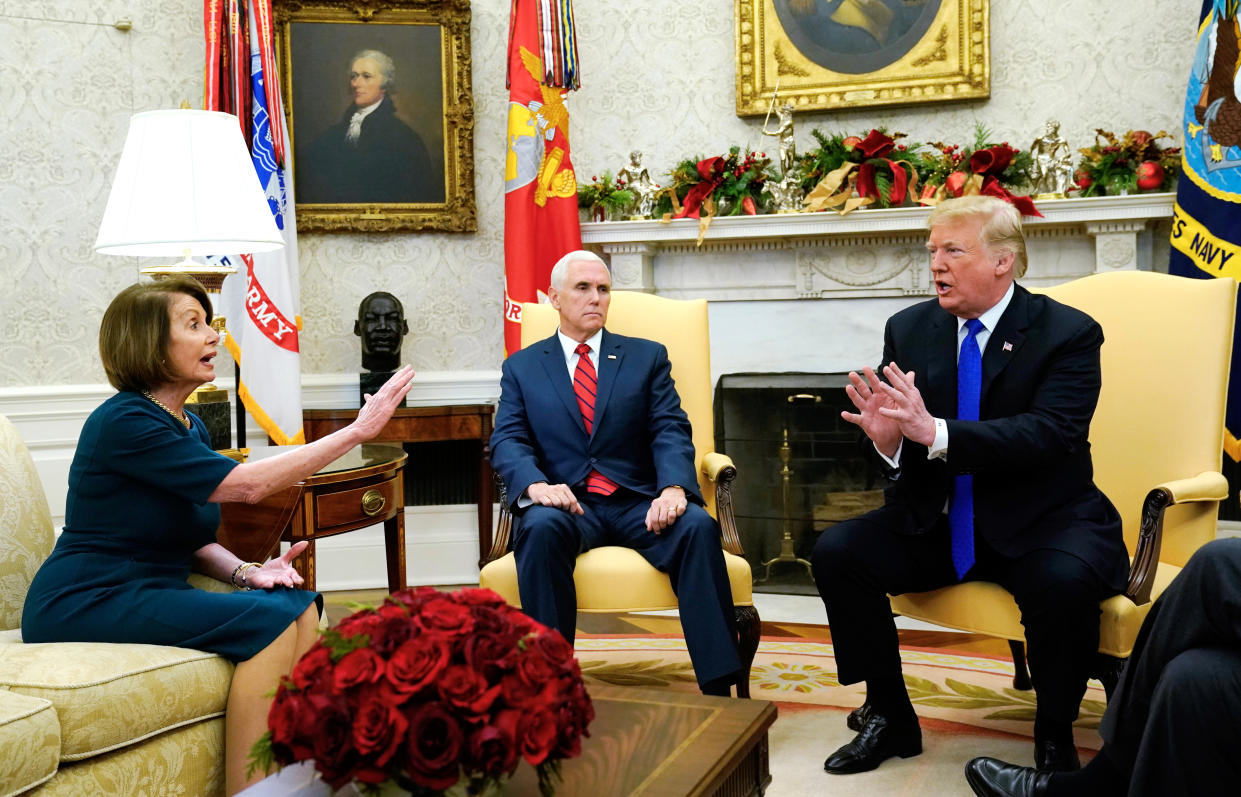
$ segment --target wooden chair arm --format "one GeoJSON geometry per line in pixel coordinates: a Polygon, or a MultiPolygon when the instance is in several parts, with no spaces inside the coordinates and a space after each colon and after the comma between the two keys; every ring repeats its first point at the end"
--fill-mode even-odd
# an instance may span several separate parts
{"type": "Polygon", "coordinates": [[[1130,573],[1125,595],[1138,605],[1149,603],[1160,554],[1164,517],[1167,508],[1175,504],[1223,500],[1227,498],[1228,486],[1225,477],[1217,472],[1204,472],[1193,477],[1167,482],[1156,487],[1149,492],[1144,502],[1136,551],[1130,573]]]}
{"type": "Polygon", "coordinates": [[[726,455],[714,452],[709,452],[703,456],[702,471],[715,485],[715,492],[717,517],[722,533],[723,548],[730,553],[740,556],[744,554],[736,524],[732,502],[731,485],[737,474],[737,470],[731,458],[726,455]]]}
{"type": "Polygon", "coordinates": [[[497,474],[495,480],[500,510],[491,550],[485,554],[484,565],[503,556],[508,552],[510,544],[512,527],[512,515],[507,498],[506,487],[497,474]]]}

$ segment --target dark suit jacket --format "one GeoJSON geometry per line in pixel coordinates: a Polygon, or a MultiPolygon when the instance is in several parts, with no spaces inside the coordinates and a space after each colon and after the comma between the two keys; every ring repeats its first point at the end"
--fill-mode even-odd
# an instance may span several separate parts
{"type": "Polygon", "coordinates": [[[909,508],[907,533],[926,532],[940,519],[956,474],[974,474],[975,531],[995,550],[1011,558],[1042,547],[1067,551],[1089,563],[1108,585],[1122,591],[1129,568],[1118,512],[1094,484],[1088,432],[1101,385],[1100,356],[1103,334],[1099,325],[1086,314],[1041,295],[1034,295],[1018,285],[1011,301],[993,330],[984,353],[979,422],[957,421],[956,416],[957,319],[932,299],[895,314],[886,325],[883,361],[915,373],[915,382],[931,415],[947,420],[948,458],[927,460],[927,447],[905,440],[898,472],[886,499],[909,508]]]}
{"type": "Polygon", "coordinates": [[[421,137],[397,117],[391,98],[385,96],[378,107],[365,118],[356,144],[347,143],[346,136],[355,107],[348,107],[340,121],[315,139],[304,161],[298,164],[296,201],[308,203],[348,203],[443,202],[443,186],[433,179],[430,157],[421,137]]]}
{"type": "Polygon", "coordinates": [[[594,429],[587,436],[558,336],[554,335],[509,356],[503,366],[500,401],[491,442],[491,463],[505,483],[508,503],[513,506],[529,485],[541,481],[578,486],[594,468],[631,491],[653,498],[667,485],[681,485],[691,501],[702,504],[694,466],[695,458],[690,422],[682,409],[670,372],[670,364],[665,347],[653,341],[611,334],[605,328],[600,346],[594,429]]]}

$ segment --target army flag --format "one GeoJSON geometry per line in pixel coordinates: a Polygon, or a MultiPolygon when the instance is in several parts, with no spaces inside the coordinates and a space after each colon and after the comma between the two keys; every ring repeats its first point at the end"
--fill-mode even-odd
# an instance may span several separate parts
{"type": "MultiPolygon", "coordinates": [[[[1171,236],[1170,273],[1198,278],[1230,277],[1241,281],[1241,101],[1237,94],[1238,61],[1241,54],[1241,30],[1238,26],[1238,0],[1205,0],[1200,16],[1195,52],[1184,105],[1182,163],[1182,174],[1178,184],[1171,236]]],[[[1235,461],[1241,461],[1241,342],[1241,330],[1235,335],[1226,416],[1225,452],[1235,461]]]]}
{"type": "MultiPolygon", "coordinates": [[[[216,258],[217,263],[233,265],[238,271],[225,279],[219,300],[227,329],[224,345],[239,364],[238,397],[270,438],[280,445],[305,443],[302,425],[298,299],[299,271],[291,164],[282,152],[285,124],[272,52],[270,0],[253,0],[239,16],[245,20],[249,74],[245,97],[233,90],[211,93],[213,59],[209,53],[207,102],[234,106],[208,109],[234,112],[247,107],[250,114],[247,134],[255,170],[266,194],[269,207],[286,243],[283,249],[259,254],[240,253],[216,258]]],[[[210,51],[213,25],[208,19],[207,34],[210,51]]],[[[219,4],[217,0],[206,0],[208,9],[219,4]]]]}
{"type": "Polygon", "coordinates": [[[575,176],[570,159],[568,111],[564,101],[569,89],[578,87],[576,49],[570,0],[511,0],[508,60],[509,101],[505,171],[505,265],[504,334],[506,354],[520,349],[521,303],[545,300],[552,266],[562,255],[581,248],[575,176]]]}

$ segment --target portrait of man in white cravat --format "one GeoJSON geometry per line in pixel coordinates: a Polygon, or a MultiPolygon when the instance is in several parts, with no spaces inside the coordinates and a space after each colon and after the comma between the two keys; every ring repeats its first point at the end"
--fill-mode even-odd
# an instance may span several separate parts
{"type": "MultiPolygon", "coordinates": [[[[421,59],[406,55],[411,52],[429,57],[428,49],[439,50],[437,38],[433,48],[380,49],[366,45],[349,51],[347,58],[323,59],[321,46],[310,47],[306,34],[301,35],[306,47],[305,61],[298,61],[299,37],[293,37],[293,92],[295,125],[295,190],[298,203],[434,203],[444,201],[442,137],[426,142],[422,133],[441,126],[440,71],[420,69],[421,59]],[[348,102],[342,112],[336,103],[341,85],[347,89],[348,102]],[[400,65],[388,52],[397,52],[400,65]],[[426,117],[426,124],[410,124],[426,117]]],[[[314,32],[335,25],[314,25],[314,32]]]]}

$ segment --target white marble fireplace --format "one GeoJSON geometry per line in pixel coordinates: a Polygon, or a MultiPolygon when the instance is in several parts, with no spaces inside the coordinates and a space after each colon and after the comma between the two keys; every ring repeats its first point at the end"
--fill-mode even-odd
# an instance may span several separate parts
{"type": "MultiPolygon", "coordinates": [[[[884,320],[895,311],[931,295],[925,249],[927,208],[861,209],[845,216],[828,213],[716,218],[699,246],[696,220],[583,223],[581,240],[610,260],[615,288],[651,292],[676,298],[707,298],[710,306],[713,384],[721,374],[745,372],[841,372],[879,361],[884,320]]],[[[1133,196],[1039,201],[1037,205],[1045,218],[1025,219],[1030,265],[1023,284],[1043,287],[1098,272],[1129,269],[1166,270],[1173,194],[1146,194],[1133,196]]]]}

